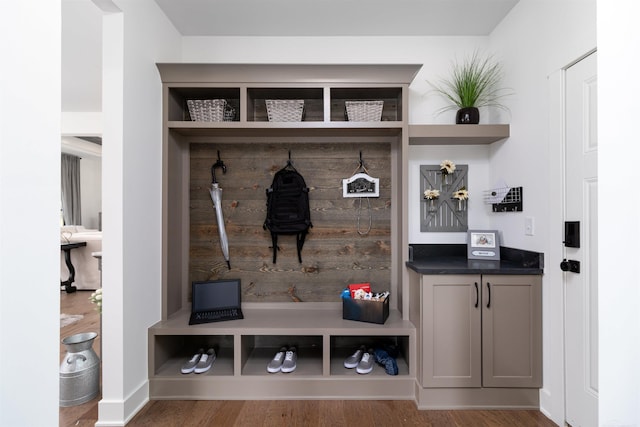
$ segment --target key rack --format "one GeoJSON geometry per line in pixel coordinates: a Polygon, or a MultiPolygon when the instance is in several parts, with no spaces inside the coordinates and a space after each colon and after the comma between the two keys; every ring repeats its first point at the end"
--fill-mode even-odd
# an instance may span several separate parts
{"type": "Polygon", "coordinates": [[[523,212],[523,187],[502,187],[485,191],[484,199],[486,204],[491,204],[493,212],[523,212]]]}

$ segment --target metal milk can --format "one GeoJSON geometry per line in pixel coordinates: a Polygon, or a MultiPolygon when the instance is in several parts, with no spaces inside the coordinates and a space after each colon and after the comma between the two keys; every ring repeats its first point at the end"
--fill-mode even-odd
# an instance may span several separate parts
{"type": "Polygon", "coordinates": [[[66,347],[67,352],[60,366],[60,401],[59,406],[64,407],[73,406],[88,402],[97,396],[99,392],[100,368],[100,360],[92,347],[94,339],[98,336],[96,332],[88,332],[70,336],[63,339],[62,342],[66,347]]]}

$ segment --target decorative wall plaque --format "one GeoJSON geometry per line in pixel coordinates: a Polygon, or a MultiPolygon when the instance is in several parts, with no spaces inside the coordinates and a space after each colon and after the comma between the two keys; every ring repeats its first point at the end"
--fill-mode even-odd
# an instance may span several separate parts
{"type": "Polygon", "coordinates": [[[420,169],[421,225],[421,232],[466,232],[468,228],[467,200],[460,204],[458,199],[453,198],[453,193],[462,188],[468,188],[468,165],[457,165],[455,171],[446,177],[441,173],[440,165],[421,165],[420,169]],[[430,189],[438,189],[441,195],[432,201],[424,198],[424,192],[430,189]],[[433,207],[429,208],[432,203],[433,207]]]}

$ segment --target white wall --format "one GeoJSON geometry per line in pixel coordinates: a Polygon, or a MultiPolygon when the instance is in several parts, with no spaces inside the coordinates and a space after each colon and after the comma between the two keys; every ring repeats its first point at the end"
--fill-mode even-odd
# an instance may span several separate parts
{"type": "Polygon", "coordinates": [[[25,0],[18,2],[0,2],[0,36],[3,40],[0,50],[4,65],[0,68],[0,380],[0,425],[16,427],[49,426],[57,424],[59,399],[59,289],[57,281],[59,276],[59,223],[60,181],[52,177],[60,177],[60,30],[60,0],[25,0]]]}
{"type": "Polygon", "coordinates": [[[599,172],[599,245],[602,249],[599,253],[599,321],[600,426],[640,426],[640,317],[640,271],[638,267],[638,242],[640,238],[638,219],[640,215],[639,199],[635,194],[629,195],[629,189],[635,189],[640,179],[637,121],[633,115],[628,120],[626,112],[634,111],[636,102],[634,95],[640,93],[640,82],[638,75],[640,35],[637,30],[640,4],[637,0],[622,0],[616,1],[598,0],[598,102],[599,116],[598,127],[599,149],[598,154],[599,172]],[[620,165],[613,174],[611,165],[620,165]]]}
{"type": "Polygon", "coordinates": [[[409,146],[409,187],[408,214],[409,242],[430,244],[439,243],[466,243],[467,232],[420,232],[420,221],[421,203],[424,203],[420,186],[420,165],[428,164],[439,165],[443,160],[448,159],[459,165],[469,165],[468,182],[469,200],[467,204],[468,212],[468,225],[470,229],[489,229],[491,225],[491,206],[483,203],[483,191],[491,188],[489,164],[489,149],[486,145],[468,146],[409,146]]]}
{"type": "Polygon", "coordinates": [[[507,143],[493,144],[490,163],[492,179],[502,176],[510,185],[522,185],[524,193],[524,212],[517,214],[500,214],[495,216],[493,222],[496,228],[503,229],[505,245],[539,251],[545,254],[545,273],[543,283],[543,363],[544,383],[541,392],[541,410],[561,426],[564,420],[563,328],[563,307],[562,274],[558,266],[561,259],[562,243],[562,202],[561,157],[562,131],[559,127],[560,102],[562,86],[551,84],[561,79],[555,73],[596,47],[596,0],[571,0],[553,1],[521,0],[490,36],[491,48],[499,52],[504,61],[507,86],[512,87],[517,95],[508,101],[511,112],[511,136],[507,143]],[[524,235],[524,220],[527,216],[535,220],[535,236],[524,235]]]}
{"type": "Polygon", "coordinates": [[[161,277],[161,173],[162,125],[161,121],[162,95],[160,78],[155,63],[179,61],[180,41],[177,33],[153,0],[121,0],[109,5],[103,21],[103,116],[104,120],[103,143],[103,279],[104,295],[103,318],[103,397],[99,405],[99,426],[124,425],[148,399],[147,332],[149,327],[160,319],[161,277]]]}

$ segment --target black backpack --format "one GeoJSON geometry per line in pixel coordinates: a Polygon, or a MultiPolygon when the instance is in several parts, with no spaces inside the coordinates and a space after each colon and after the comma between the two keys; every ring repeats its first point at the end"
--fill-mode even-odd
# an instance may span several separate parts
{"type": "Polygon", "coordinates": [[[304,179],[289,162],[286,167],[276,172],[271,187],[266,190],[267,200],[267,215],[263,228],[271,232],[273,248],[273,263],[276,263],[277,245],[277,235],[296,235],[298,259],[302,264],[301,252],[307,233],[312,224],[310,220],[309,197],[309,190],[304,179]]]}

